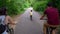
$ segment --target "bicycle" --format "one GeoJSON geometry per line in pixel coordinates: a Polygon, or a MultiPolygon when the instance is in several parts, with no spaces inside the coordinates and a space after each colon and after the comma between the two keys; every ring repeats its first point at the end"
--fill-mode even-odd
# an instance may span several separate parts
{"type": "Polygon", "coordinates": [[[32,15],[30,15],[30,20],[32,20],[32,15]]]}
{"type": "Polygon", "coordinates": [[[14,34],[14,29],[10,27],[10,23],[8,23],[7,26],[7,32],[10,34],[14,34]]]}
{"type": "MultiPolygon", "coordinates": [[[[52,27],[48,26],[50,27],[46,27],[46,34],[52,34],[54,27],[52,30],[52,27]]],[[[46,19],[41,19],[44,20],[48,20],[46,19]]],[[[56,30],[56,27],[55,28],[56,30]]],[[[56,33],[57,33],[57,32],[56,31],[56,33]]]]}

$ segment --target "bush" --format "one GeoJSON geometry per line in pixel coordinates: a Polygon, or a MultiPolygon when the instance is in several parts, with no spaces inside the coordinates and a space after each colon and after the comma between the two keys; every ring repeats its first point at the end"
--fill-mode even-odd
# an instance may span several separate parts
{"type": "Polygon", "coordinates": [[[0,7],[7,7],[7,9],[8,15],[12,16],[13,15],[22,14],[20,13],[24,12],[24,8],[30,7],[30,3],[28,1],[24,0],[0,0],[0,7]]]}
{"type": "Polygon", "coordinates": [[[33,6],[34,10],[38,11],[41,12],[39,11],[44,11],[46,7],[47,1],[38,1],[40,2],[36,2],[33,6]]]}

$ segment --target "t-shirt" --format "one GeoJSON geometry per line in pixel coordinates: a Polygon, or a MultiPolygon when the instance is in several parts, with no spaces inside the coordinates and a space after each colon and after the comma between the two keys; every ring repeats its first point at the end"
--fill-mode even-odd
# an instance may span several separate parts
{"type": "Polygon", "coordinates": [[[49,25],[59,25],[59,18],[58,9],[57,8],[53,8],[49,7],[51,8],[47,8],[44,13],[47,15],[48,21],[47,21],[49,25]]]}
{"type": "Polygon", "coordinates": [[[30,15],[32,15],[32,12],[30,12],[30,15]]]}

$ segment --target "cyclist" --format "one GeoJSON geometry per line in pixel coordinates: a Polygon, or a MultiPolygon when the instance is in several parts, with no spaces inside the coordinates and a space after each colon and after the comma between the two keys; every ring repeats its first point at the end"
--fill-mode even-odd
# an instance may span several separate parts
{"type": "Polygon", "coordinates": [[[0,8],[0,34],[8,34],[6,31],[6,25],[9,23],[13,25],[15,25],[14,21],[12,19],[8,14],[7,16],[7,12],[5,7],[1,7],[3,8],[0,8]]]}
{"type": "Polygon", "coordinates": [[[30,12],[30,18],[32,21],[32,9],[30,12]]]}
{"type": "Polygon", "coordinates": [[[44,33],[46,34],[46,27],[49,27],[50,28],[52,33],[50,34],[55,34],[56,30],[56,29],[59,25],[59,16],[58,9],[56,8],[57,7],[52,4],[54,3],[48,3],[47,6],[48,6],[45,11],[43,15],[40,19],[44,19],[42,18],[46,15],[48,19],[47,23],[45,25],[44,33]]]}

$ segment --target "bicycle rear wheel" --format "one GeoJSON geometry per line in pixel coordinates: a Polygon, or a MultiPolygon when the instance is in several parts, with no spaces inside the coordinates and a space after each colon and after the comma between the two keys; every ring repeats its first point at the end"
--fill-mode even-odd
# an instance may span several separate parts
{"type": "Polygon", "coordinates": [[[32,14],[30,17],[30,20],[32,20],[32,14]]]}

